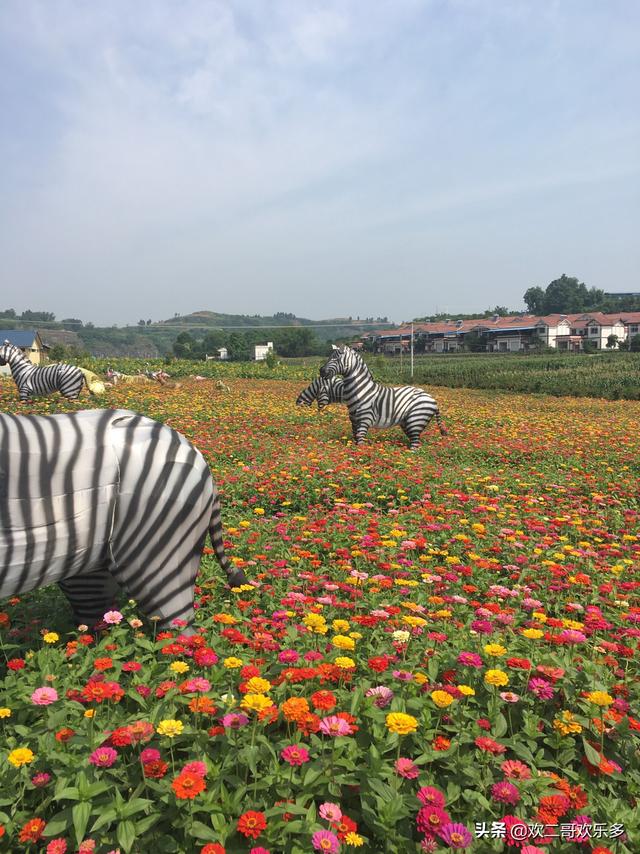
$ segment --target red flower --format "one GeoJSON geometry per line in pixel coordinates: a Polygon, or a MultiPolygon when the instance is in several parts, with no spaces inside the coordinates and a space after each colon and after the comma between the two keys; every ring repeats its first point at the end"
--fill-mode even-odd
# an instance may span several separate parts
{"type": "Polygon", "coordinates": [[[46,822],[39,818],[33,818],[25,823],[20,832],[19,837],[19,842],[37,842],[41,837],[46,826],[46,822]]]}
{"type": "Polygon", "coordinates": [[[200,850],[200,854],[226,854],[225,848],[219,843],[208,843],[200,850]]]}
{"type": "Polygon", "coordinates": [[[449,749],[451,745],[451,740],[441,735],[437,735],[432,743],[432,748],[437,751],[444,751],[449,749]]]}
{"type": "Polygon", "coordinates": [[[475,745],[482,750],[496,755],[502,754],[506,751],[506,747],[498,743],[490,737],[478,736],[475,740],[475,745]]]}
{"type": "Polygon", "coordinates": [[[369,668],[378,673],[384,672],[389,666],[389,661],[386,656],[380,656],[376,657],[373,657],[368,660],[368,664],[369,668]]]}
{"type": "Polygon", "coordinates": [[[337,702],[335,695],[330,690],[320,690],[311,695],[311,702],[316,710],[329,711],[333,709],[337,702]]]}
{"type": "Polygon", "coordinates": [[[356,833],[358,828],[357,823],[347,816],[343,814],[339,822],[331,822],[331,826],[336,832],[340,840],[344,841],[347,834],[351,832],[356,833]]]}
{"type": "Polygon", "coordinates": [[[55,737],[58,742],[63,743],[67,742],[71,738],[75,735],[75,731],[67,727],[65,727],[56,732],[55,737]]]}
{"type": "Polygon", "coordinates": [[[248,811],[240,816],[238,823],[238,831],[246,837],[257,838],[267,826],[266,818],[262,812],[252,811],[248,811]]]}
{"type": "Polygon", "coordinates": [[[153,779],[160,779],[164,777],[168,769],[168,764],[161,760],[155,760],[143,764],[143,771],[145,777],[153,779]]]}
{"type": "Polygon", "coordinates": [[[9,660],[7,665],[10,670],[14,671],[18,671],[24,668],[26,664],[25,660],[20,658],[13,658],[9,660]]]}
{"type": "Polygon", "coordinates": [[[172,783],[172,787],[178,799],[193,799],[207,787],[205,781],[201,776],[194,773],[184,771],[172,783]]]}

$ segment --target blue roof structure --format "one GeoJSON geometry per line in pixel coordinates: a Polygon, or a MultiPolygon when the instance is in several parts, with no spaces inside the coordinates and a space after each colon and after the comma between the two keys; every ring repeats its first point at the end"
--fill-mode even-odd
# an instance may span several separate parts
{"type": "Polygon", "coordinates": [[[11,343],[20,348],[30,348],[32,345],[36,337],[36,330],[17,330],[11,329],[9,330],[0,330],[0,343],[1,343],[8,339],[11,343]]]}

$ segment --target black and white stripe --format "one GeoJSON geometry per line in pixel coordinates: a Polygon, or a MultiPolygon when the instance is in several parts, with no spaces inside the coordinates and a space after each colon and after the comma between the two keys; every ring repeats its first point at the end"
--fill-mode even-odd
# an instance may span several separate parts
{"type": "Polygon", "coordinates": [[[5,340],[0,347],[0,365],[9,364],[13,378],[18,389],[20,400],[24,402],[33,398],[48,395],[59,390],[64,396],[70,399],[77,399],[85,382],[85,378],[80,368],[65,364],[57,364],[39,367],[33,364],[26,358],[18,347],[5,340]]]}
{"type": "Polygon", "coordinates": [[[347,346],[340,348],[334,347],[331,357],[320,370],[321,377],[326,380],[340,375],[344,380],[343,399],[349,410],[354,440],[357,445],[362,444],[370,428],[384,428],[399,425],[408,437],[412,451],[420,445],[420,435],[431,419],[435,418],[441,433],[445,435],[446,431],[435,399],[419,388],[411,386],[388,387],[375,382],[369,369],[357,352],[347,346]]]}
{"type": "Polygon", "coordinates": [[[311,406],[314,401],[317,401],[318,408],[321,409],[333,403],[344,403],[344,380],[339,376],[335,376],[330,379],[316,378],[306,388],[301,391],[296,400],[297,405],[311,406]]]}
{"type": "Polygon", "coordinates": [[[244,573],[231,565],[224,551],[219,497],[207,463],[197,449],[172,428],[127,410],[89,410],[47,417],[0,414],[0,596],[9,596],[58,582],[71,603],[77,621],[93,626],[111,606],[118,584],[125,588],[148,616],[158,616],[165,625],[178,618],[192,625],[194,584],[208,530],[217,559],[233,587],[247,582],[244,573]]]}

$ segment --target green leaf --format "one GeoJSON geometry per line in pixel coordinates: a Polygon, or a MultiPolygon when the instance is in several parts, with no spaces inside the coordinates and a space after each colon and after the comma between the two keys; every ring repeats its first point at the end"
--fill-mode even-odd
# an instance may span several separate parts
{"type": "Polygon", "coordinates": [[[589,763],[597,767],[599,767],[601,759],[600,754],[588,743],[584,737],[582,739],[585,755],[589,763]]]}
{"type": "Polygon", "coordinates": [[[507,724],[507,720],[503,714],[499,713],[496,717],[495,721],[492,727],[492,737],[499,738],[506,734],[508,728],[507,724]]]}
{"type": "Polygon", "coordinates": [[[192,823],[189,829],[192,836],[196,838],[210,842],[219,842],[219,834],[210,827],[204,824],[203,822],[195,820],[192,823]]]}
{"type": "Polygon", "coordinates": [[[92,808],[90,803],[85,801],[81,801],[74,805],[72,811],[72,817],[75,834],[78,845],[83,841],[92,808]]]}
{"type": "Polygon", "coordinates": [[[117,829],[117,834],[116,834],[118,843],[124,850],[128,854],[134,844],[136,837],[136,829],[134,823],[128,819],[119,823],[117,829]]]}

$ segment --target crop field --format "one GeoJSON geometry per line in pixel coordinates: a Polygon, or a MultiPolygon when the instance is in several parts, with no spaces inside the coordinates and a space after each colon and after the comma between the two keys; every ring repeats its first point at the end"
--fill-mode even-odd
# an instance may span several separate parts
{"type": "MultiPolygon", "coordinates": [[[[210,380],[110,388],[100,405],[133,409],[168,423],[186,435],[204,454],[221,489],[227,553],[258,584],[230,591],[210,549],[205,549],[197,589],[197,634],[188,638],[145,619],[125,594],[96,635],[71,624],[67,605],[57,589],[38,590],[0,603],[2,645],[0,713],[0,850],[10,852],[299,854],[358,851],[374,854],[462,851],[534,854],[636,854],[640,849],[640,430],[640,402],[541,396],[428,386],[440,405],[449,436],[428,427],[420,451],[411,454],[399,429],[371,433],[364,448],[353,447],[346,410],[295,408],[300,379],[248,379],[226,374],[227,392],[210,380]]],[[[69,411],[98,405],[88,397],[75,404],[56,397],[21,407],[13,383],[0,381],[0,410],[24,414],[69,411]]]]}

